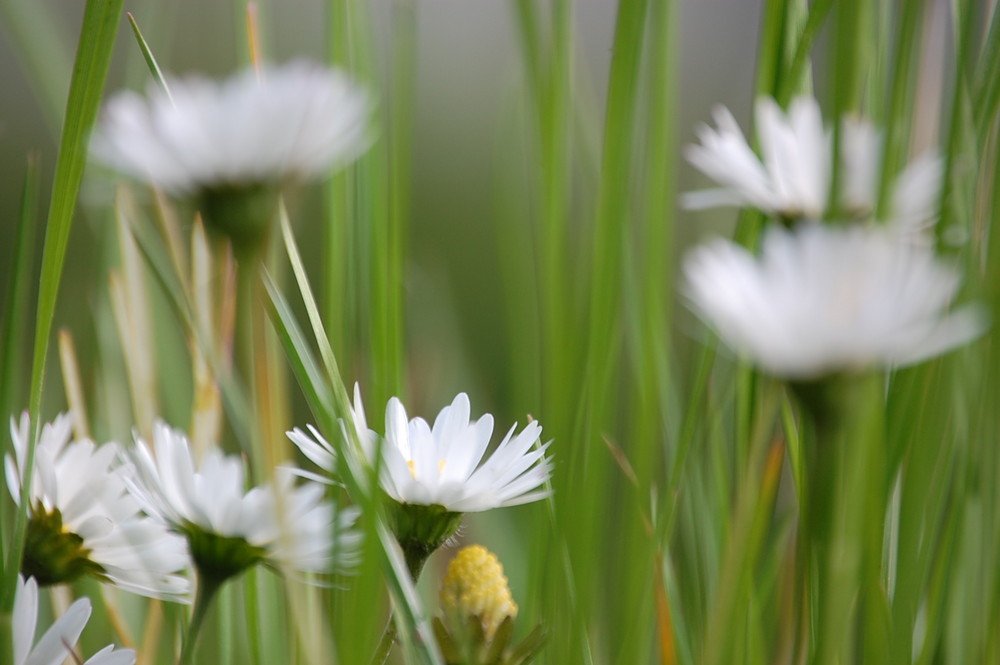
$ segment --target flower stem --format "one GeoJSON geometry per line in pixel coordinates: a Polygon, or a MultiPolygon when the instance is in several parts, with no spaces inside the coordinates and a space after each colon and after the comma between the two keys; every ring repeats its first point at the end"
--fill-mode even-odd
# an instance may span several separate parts
{"type": "Polygon", "coordinates": [[[217,593],[225,580],[216,578],[199,575],[199,584],[193,613],[183,640],[183,645],[179,665],[190,665],[193,661],[193,655],[199,633],[210,606],[217,593]]]}
{"type": "Polygon", "coordinates": [[[247,446],[255,483],[264,482],[269,476],[272,461],[264,442],[270,433],[269,407],[260,401],[266,397],[266,388],[259,379],[262,372],[266,374],[267,362],[264,337],[266,324],[264,312],[260,305],[260,258],[256,254],[244,252],[237,255],[237,305],[236,360],[240,377],[246,387],[256,416],[254,426],[249,429],[249,441],[243,442],[247,446]]]}
{"type": "Polygon", "coordinates": [[[879,610],[876,595],[881,554],[881,518],[885,497],[885,476],[883,376],[877,372],[865,375],[829,379],[822,388],[825,394],[824,408],[812,411],[814,438],[808,465],[808,488],[805,498],[803,548],[805,569],[799,582],[806,590],[802,597],[811,597],[816,613],[812,640],[817,663],[828,664],[843,662],[846,655],[884,637],[879,635],[878,622],[867,622],[856,617],[876,616],[879,610]],[[809,570],[814,571],[815,585],[808,586],[809,570]]]}
{"type": "MultiPolygon", "coordinates": [[[[372,665],[384,665],[396,641],[397,633],[394,618],[391,614],[384,630],[371,662],[372,665]]],[[[428,552],[424,549],[403,546],[403,551],[408,570],[415,584],[418,582],[420,574],[424,565],[432,552],[428,552]]]]}

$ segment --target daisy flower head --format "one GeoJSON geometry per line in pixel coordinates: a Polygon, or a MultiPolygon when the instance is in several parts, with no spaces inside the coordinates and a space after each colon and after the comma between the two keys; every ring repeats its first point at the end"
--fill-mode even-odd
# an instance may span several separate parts
{"type": "Polygon", "coordinates": [[[338,511],[325,499],[323,486],[311,482],[296,486],[292,474],[280,473],[273,482],[246,490],[246,473],[243,459],[237,455],[225,455],[217,448],[211,447],[197,464],[186,435],[158,421],[154,426],[152,449],[138,437],[131,456],[137,472],[128,486],[147,512],[158,517],[170,529],[186,537],[195,566],[201,575],[221,582],[259,563],[280,569],[314,573],[324,573],[351,566],[356,558],[360,536],[349,528],[358,515],[354,509],[338,511]]]}
{"type": "MultiPolygon", "coordinates": [[[[382,487],[390,497],[402,504],[439,505],[451,512],[475,512],[532,502],[548,496],[549,492],[542,487],[550,477],[551,461],[545,454],[551,442],[539,446],[542,427],[533,420],[515,435],[516,424],[511,427],[491,455],[485,456],[495,427],[492,415],[486,414],[476,420],[470,420],[470,403],[466,393],[459,393],[450,405],[442,409],[431,426],[422,418],[408,419],[404,406],[398,398],[391,398],[387,406],[385,443],[382,447],[382,487]]],[[[369,445],[370,462],[374,464],[375,449],[369,445]]]]}
{"type": "MultiPolygon", "coordinates": [[[[67,657],[80,636],[91,614],[91,605],[88,598],[77,599],[58,620],[46,630],[36,644],[34,639],[37,627],[38,611],[38,585],[34,578],[25,579],[18,574],[15,594],[12,623],[13,651],[13,665],[60,665],[67,657]]],[[[109,645],[87,660],[83,665],[133,665],[137,659],[133,650],[114,650],[113,646],[109,645]]]]}
{"type": "Polygon", "coordinates": [[[888,228],[856,225],[834,226],[809,222],[790,230],[774,225],[764,232],[759,257],[733,243],[720,238],[689,252],[684,262],[687,296],[694,311],[715,328],[726,343],[774,376],[797,381],[808,381],[839,373],[850,373],[873,367],[893,368],[914,364],[971,341],[985,329],[983,312],[971,305],[948,311],[960,285],[960,273],[939,261],[931,249],[904,242],[888,228]]]}
{"type": "MultiPolygon", "coordinates": [[[[490,413],[471,421],[469,399],[463,392],[440,412],[432,426],[420,417],[409,420],[404,407],[398,398],[391,398],[387,406],[384,439],[368,428],[359,388],[356,384],[352,418],[363,452],[371,466],[378,468],[380,489],[390,500],[389,521],[415,576],[428,556],[456,532],[463,514],[532,502],[548,496],[549,491],[543,487],[549,479],[552,463],[546,452],[551,442],[539,445],[542,427],[534,420],[518,433],[514,424],[490,456],[486,454],[492,438],[494,422],[490,413]]],[[[332,471],[335,458],[332,446],[313,428],[311,438],[299,429],[288,434],[305,455],[327,471],[332,471]]]]}
{"type": "Polygon", "coordinates": [[[369,124],[372,104],[368,95],[344,73],[302,60],[280,66],[263,68],[259,73],[249,69],[221,82],[195,77],[169,81],[169,92],[151,84],[146,97],[130,92],[119,93],[108,102],[101,122],[92,140],[91,151],[99,161],[140,181],[144,181],[177,197],[193,199],[211,228],[231,238],[235,245],[256,244],[274,216],[278,195],[285,184],[317,177],[332,166],[345,164],[365,151],[372,139],[369,124]]]}
{"type": "MultiPolygon", "coordinates": [[[[824,125],[818,102],[812,97],[802,96],[792,100],[786,113],[771,97],[760,97],[755,108],[756,127],[760,146],[760,157],[754,152],[730,111],[720,106],[714,110],[715,128],[703,124],[698,133],[699,143],[686,146],[685,156],[692,165],[719,184],[718,188],[687,193],[683,198],[684,207],[697,209],[721,206],[749,206],[785,220],[819,219],[831,208],[830,193],[833,155],[832,132],[824,125]]],[[[875,215],[881,169],[882,135],[868,120],[846,116],[842,121],[841,158],[842,187],[840,205],[843,213],[865,219],[875,215]]],[[[903,232],[916,231],[934,221],[941,178],[941,162],[936,155],[929,154],[920,157],[907,166],[891,184],[888,222],[903,232]]]]}
{"type": "Polygon", "coordinates": [[[139,503],[128,493],[123,470],[116,464],[120,449],[113,443],[98,446],[88,439],[72,440],[70,417],[65,413],[43,427],[35,450],[34,471],[29,496],[23,492],[31,423],[26,412],[19,421],[11,420],[13,451],[5,460],[8,487],[15,502],[28,501],[28,521],[21,570],[42,585],[67,583],[87,574],[137,594],[184,602],[188,592],[188,579],[175,573],[187,567],[189,561],[182,540],[142,513],[139,503]]]}

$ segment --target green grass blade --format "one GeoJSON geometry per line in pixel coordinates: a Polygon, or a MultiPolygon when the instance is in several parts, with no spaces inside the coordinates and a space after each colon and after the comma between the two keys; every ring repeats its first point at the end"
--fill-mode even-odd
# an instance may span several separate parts
{"type": "Polygon", "coordinates": [[[785,41],[782,37],[785,33],[785,20],[788,9],[788,0],[767,0],[763,9],[756,73],[755,95],[774,95],[782,86],[792,88],[791,84],[784,81],[782,65],[784,61],[785,41]]]}
{"type": "Polygon", "coordinates": [[[644,503],[654,492],[658,470],[664,469],[663,456],[670,438],[665,415],[670,409],[670,348],[668,319],[673,300],[674,213],[676,148],[676,31],[677,2],[651,2],[647,19],[649,34],[643,83],[649,97],[645,135],[650,147],[643,172],[644,196],[638,248],[627,247],[628,254],[639,259],[625,262],[635,268],[628,269],[624,302],[629,315],[626,323],[636,395],[633,399],[624,453],[635,469],[635,504],[625,502],[616,557],[639,563],[623,575],[618,595],[608,605],[613,627],[621,642],[616,658],[622,664],[648,661],[653,623],[646,619],[654,614],[650,580],[654,577],[656,552],[660,545],[646,522],[644,503]]]}
{"type": "Polygon", "coordinates": [[[1000,104],[1000,78],[997,74],[1000,69],[1000,13],[994,9],[988,33],[986,37],[979,57],[974,86],[975,98],[975,117],[979,128],[985,132],[995,115],[1000,104]]]}
{"type": "MultiPolygon", "coordinates": [[[[38,198],[39,163],[34,155],[29,161],[22,193],[21,212],[15,233],[13,258],[9,263],[9,277],[4,301],[6,304],[0,338],[0,417],[5,418],[16,409],[24,408],[24,404],[14,405],[12,395],[22,370],[23,341],[28,315],[27,303],[28,285],[32,268],[32,250],[34,243],[38,198]]],[[[6,474],[0,474],[0,533],[4,543],[12,542],[7,526],[8,510],[5,502],[7,497],[6,474]]],[[[1,445],[0,450],[5,450],[7,445],[1,445]]],[[[0,558],[4,549],[0,548],[0,558]]]]}
{"type": "Polygon", "coordinates": [[[878,186],[877,209],[876,218],[885,219],[890,210],[890,186],[894,181],[900,163],[904,161],[909,144],[916,76],[919,60],[915,56],[922,25],[925,3],[921,0],[915,0],[902,4],[902,15],[895,51],[892,62],[892,85],[886,124],[881,173],[878,186]]]}
{"type": "Polygon", "coordinates": [[[836,37],[833,43],[833,117],[838,119],[833,125],[833,149],[827,214],[834,219],[840,214],[840,194],[844,185],[841,171],[843,127],[840,118],[860,111],[866,61],[859,35],[864,34],[865,0],[843,0],[837,4],[834,20],[834,33],[836,37]]]}
{"type": "MultiPolygon", "coordinates": [[[[632,230],[629,200],[637,111],[637,102],[647,9],[647,2],[623,0],[618,6],[604,130],[601,172],[597,201],[597,213],[592,236],[592,271],[588,281],[589,293],[588,332],[584,382],[574,441],[564,472],[571,475],[561,489],[563,500],[577,507],[581,515],[602,517],[576,521],[564,527],[568,534],[580,600],[579,608],[585,618],[598,606],[592,581],[601,579],[602,569],[599,558],[585,554],[592,543],[600,541],[599,524],[612,508],[594,488],[617,482],[601,459],[604,453],[603,433],[614,427],[608,423],[611,388],[621,350],[620,299],[623,294],[623,258],[626,239],[632,230]]],[[[627,630],[620,622],[612,622],[611,630],[627,630]]],[[[575,625],[571,630],[580,634],[584,628],[575,625]]],[[[644,567],[648,575],[652,575],[652,565],[644,567]]],[[[615,634],[614,643],[623,638],[622,634],[615,634]]],[[[560,514],[561,521],[569,518],[566,514],[560,514]]]]}
{"type": "MultiPolygon", "coordinates": [[[[41,407],[46,363],[60,281],[77,198],[87,158],[89,133],[97,114],[112,53],[123,0],[87,0],[69,93],[46,230],[40,279],[30,394],[30,410],[33,428],[33,439],[37,439],[41,424],[41,407]]],[[[27,502],[22,502],[15,525],[6,571],[17,569],[23,548],[27,502]]],[[[12,605],[16,576],[6,575],[0,597],[0,610],[12,605]]],[[[27,456],[25,474],[28,479],[32,478],[35,447],[31,445],[27,456]]]]}
{"type": "MultiPolygon", "coordinates": [[[[327,375],[323,375],[313,357],[309,344],[299,328],[285,298],[271,279],[264,279],[269,299],[269,310],[274,327],[292,365],[293,372],[307,396],[312,395],[314,414],[322,431],[337,432],[340,428],[338,422],[352,419],[349,397],[340,375],[328,336],[319,317],[319,308],[314,298],[286,217],[282,216],[282,228],[286,247],[314,332],[315,340],[320,346],[327,375]],[[332,389],[332,399],[317,399],[325,391],[332,389]]],[[[421,608],[421,603],[397,542],[380,519],[375,526],[379,544],[377,548],[397,614],[397,624],[404,642],[412,645],[421,662],[437,664],[442,663],[429,621],[421,608]]],[[[356,441],[356,430],[350,425],[344,428],[352,440],[350,447],[339,446],[342,479],[355,502],[365,511],[379,511],[378,495],[370,489],[373,483],[370,472],[360,458],[360,442],[356,441]]]]}
{"type": "Polygon", "coordinates": [[[133,14],[130,11],[127,16],[129,22],[136,40],[151,74],[163,90],[169,99],[173,101],[166,81],[154,55],[148,45],[143,35],[133,14]]]}
{"type": "Polygon", "coordinates": [[[958,166],[965,157],[963,152],[977,143],[970,141],[971,125],[970,80],[975,60],[976,43],[975,34],[979,24],[976,3],[955,3],[956,49],[954,70],[950,80],[953,86],[945,146],[944,171],[940,197],[940,219],[935,227],[939,237],[956,221],[967,227],[971,222],[971,214],[965,215],[968,198],[963,190],[968,182],[968,174],[963,174],[958,166]]]}
{"type": "Polygon", "coordinates": [[[224,369],[224,364],[201,328],[196,317],[186,281],[179,271],[180,266],[169,253],[167,242],[148,225],[132,222],[129,228],[147,265],[177,318],[194,341],[218,383],[224,409],[228,417],[229,426],[241,448],[249,454],[251,450],[251,436],[250,425],[253,421],[253,413],[247,392],[239,383],[232,372],[224,369]]]}
{"type": "Polygon", "coordinates": [[[0,0],[0,29],[13,40],[22,64],[28,75],[27,80],[34,89],[43,113],[53,136],[58,133],[60,118],[69,81],[67,72],[70,68],[71,53],[66,44],[66,38],[50,15],[50,5],[19,0],[0,0]]]}
{"type": "Polygon", "coordinates": [[[834,0],[817,0],[810,5],[807,18],[797,42],[786,75],[779,78],[776,88],[776,98],[781,107],[786,107],[794,95],[798,92],[797,85],[808,73],[809,56],[820,29],[834,4],[834,0]]]}
{"type": "Polygon", "coordinates": [[[392,395],[401,395],[405,385],[404,335],[405,331],[405,317],[403,297],[405,249],[410,208],[413,141],[412,137],[417,75],[417,25],[416,4],[410,0],[396,0],[393,5],[392,20],[393,30],[392,49],[392,99],[388,131],[388,215],[384,242],[376,238],[373,246],[383,267],[375,272],[375,296],[378,309],[373,335],[376,341],[373,367],[383,375],[380,381],[392,395]]]}

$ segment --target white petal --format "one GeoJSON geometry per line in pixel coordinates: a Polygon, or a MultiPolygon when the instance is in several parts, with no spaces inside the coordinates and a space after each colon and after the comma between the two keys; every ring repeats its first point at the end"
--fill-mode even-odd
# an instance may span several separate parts
{"type": "Polygon", "coordinates": [[[769,228],[762,239],[759,259],[733,243],[718,240],[690,252],[684,262],[687,296],[693,309],[716,328],[728,344],[776,376],[808,380],[828,373],[876,366],[894,367],[914,363],[944,352],[981,334],[985,325],[979,310],[946,311],[958,286],[958,273],[937,261],[930,249],[902,241],[896,233],[882,228],[804,224],[792,232],[776,227],[769,228]]]}

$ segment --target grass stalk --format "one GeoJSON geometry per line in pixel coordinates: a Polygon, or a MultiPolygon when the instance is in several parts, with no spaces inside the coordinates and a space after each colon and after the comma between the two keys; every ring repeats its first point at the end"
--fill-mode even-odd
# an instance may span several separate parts
{"type": "Polygon", "coordinates": [[[880,176],[876,201],[876,218],[886,220],[891,202],[891,185],[908,150],[916,76],[919,63],[917,48],[920,39],[924,13],[924,0],[902,3],[896,44],[891,63],[891,89],[889,98],[880,176]]]}
{"type": "Polygon", "coordinates": [[[840,197],[844,184],[841,169],[843,145],[843,117],[860,113],[866,61],[864,50],[859,35],[864,34],[865,0],[844,0],[837,4],[834,23],[835,40],[833,46],[833,146],[827,216],[836,220],[841,213],[840,197]]]}
{"type": "Polygon", "coordinates": [[[647,4],[644,0],[623,0],[618,7],[606,106],[601,173],[597,198],[597,214],[593,229],[584,377],[573,440],[577,442],[570,452],[565,468],[570,480],[559,489],[566,494],[562,498],[589,519],[577,520],[566,528],[574,564],[580,611],[588,615],[593,610],[596,590],[590,580],[601,580],[602,572],[594,558],[587,553],[591,543],[601,541],[595,526],[601,523],[608,507],[598,502],[598,494],[589,489],[611,482],[598,455],[602,448],[602,433],[612,425],[608,422],[614,366],[619,355],[619,300],[623,286],[622,272],[625,243],[631,228],[630,182],[633,171],[633,147],[641,56],[644,47],[647,4]]]}
{"type": "Polygon", "coordinates": [[[623,663],[641,662],[648,659],[652,622],[643,619],[653,616],[649,579],[656,574],[657,544],[643,504],[653,491],[657,470],[664,468],[662,452],[669,443],[665,414],[669,411],[670,370],[669,315],[672,303],[673,272],[669,268],[674,248],[674,188],[676,156],[675,115],[677,7],[674,2],[656,2],[649,6],[647,20],[648,38],[644,84],[648,96],[648,114],[645,118],[648,150],[642,175],[645,195],[642,201],[642,224],[637,236],[639,248],[628,253],[641,260],[627,262],[637,267],[626,271],[631,277],[626,283],[626,302],[631,312],[627,320],[635,375],[636,395],[632,405],[624,454],[628,457],[636,474],[634,480],[635,502],[622,502],[623,514],[629,515],[622,525],[624,531],[616,555],[620,560],[629,557],[650,573],[625,575],[616,598],[612,602],[611,615],[619,618],[613,626],[620,644],[616,661],[623,663]]]}
{"type": "Polygon", "coordinates": [[[37,101],[53,135],[58,135],[65,97],[65,92],[71,81],[66,73],[70,68],[72,53],[66,45],[66,38],[53,18],[49,6],[10,0],[1,0],[0,5],[1,28],[16,45],[16,54],[29,74],[28,81],[33,88],[37,101]]]}
{"type": "MultiPolygon", "coordinates": [[[[88,0],[85,9],[70,87],[46,228],[40,278],[33,353],[29,408],[32,424],[32,440],[37,440],[41,425],[41,411],[45,372],[57,297],[78,193],[86,160],[89,131],[95,120],[109,66],[123,0],[88,0]]],[[[17,571],[22,553],[27,514],[27,502],[22,502],[17,514],[4,572],[17,571]]],[[[6,573],[0,593],[0,611],[12,607],[16,576],[6,573]]],[[[26,486],[31,481],[34,465],[34,446],[30,444],[25,467],[26,486]]]]}
{"type": "MultiPolygon", "coordinates": [[[[323,370],[315,361],[304,336],[294,319],[283,296],[269,278],[264,281],[269,295],[271,318],[297,378],[309,401],[321,431],[334,432],[342,420],[349,440],[338,449],[342,475],[346,488],[363,513],[381,517],[379,498],[374,488],[377,475],[362,459],[361,446],[355,429],[351,424],[352,414],[349,397],[341,377],[338,363],[334,355],[287,219],[282,216],[282,235],[299,291],[304,302],[315,342],[319,347],[323,370]]],[[[423,612],[402,552],[381,518],[374,522],[378,545],[374,546],[394,602],[399,633],[404,645],[412,645],[421,662],[438,665],[442,660],[431,632],[430,624],[423,612]]],[[[341,437],[334,437],[339,445],[341,437]]]]}
{"type": "Polygon", "coordinates": [[[954,72],[950,79],[953,86],[948,114],[948,126],[945,144],[944,166],[940,196],[940,217],[936,229],[939,238],[953,223],[962,221],[960,206],[967,200],[962,189],[966,181],[956,168],[965,147],[977,145],[969,140],[971,104],[969,88],[977,49],[975,34],[981,14],[980,4],[977,0],[967,3],[955,3],[954,10],[956,49],[954,72]]]}
{"type": "MultiPolygon", "coordinates": [[[[11,414],[25,405],[14,405],[13,393],[21,377],[25,329],[28,319],[28,283],[32,267],[32,252],[37,212],[39,165],[37,157],[33,155],[28,162],[22,193],[19,218],[13,242],[14,254],[9,263],[9,274],[4,301],[5,305],[0,332],[0,405],[0,414],[11,414]]],[[[0,573],[4,572],[4,559],[6,544],[12,542],[7,505],[0,505],[0,532],[5,546],[0,548],[0,573]]],[[[7,497],[8,493],[6,474],[0,474],[0,496],[7,497]]],[[[0,446],[0,450],[6,450],[6,446],[0,446]]]]}

